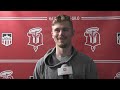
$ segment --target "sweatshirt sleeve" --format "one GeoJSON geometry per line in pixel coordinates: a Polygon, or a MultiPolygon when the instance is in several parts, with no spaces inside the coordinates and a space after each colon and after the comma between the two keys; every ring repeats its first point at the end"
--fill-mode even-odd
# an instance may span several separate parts
{"type": "Polygon", "coordinates": [[[45,59],[41,58],[40,61],[39,59],[35,66],[33,73],[33,79],[43,79],[44,77],[44,61],[43,60],[45,59]]]}
{"type": "Polygon", "coordinates": [[[98,79],[98,76],[97,69],[96,65],[92,59],[91,61],[87,66],[86,75],[86,79],[98,79]]]}

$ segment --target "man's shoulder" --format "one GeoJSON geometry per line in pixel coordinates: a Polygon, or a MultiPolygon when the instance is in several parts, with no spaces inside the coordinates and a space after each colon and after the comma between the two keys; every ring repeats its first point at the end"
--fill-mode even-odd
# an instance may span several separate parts
{"type": "Polygon", "coordinates": [[[78,52],[79,56],[84,56],[82,57],[90,58],[88,55],[82,52],[78,52]]]}
{"type": "Polygon", "coordinates": [[[93,59],[89,56],[86,54],[82,52],[78,52],[78,55],[79,59],[85,62],[89,62],[88,63],[93,61],[93,59]]]}
{"type": "Polygon", "coordinates": [[[54,48],[49,49],[46,53],[45,53],[43,57],[40,58],[37,62],[37,64],[41,65],[44,64],[46,58],[53,52],[54,48]]]}
{"type": "Polygon", "coordinates": [[[44,57],[42,57],[37,61],[37,65],[42,65],[44,62],[44,57]]]}
{"type": "Polygon", "coordinates": [[[90,59],[92,58],[90,57],[86,54],[80,51],[79,52],[76,48],[72,48],[74,49],[74,53],[78,53],[76,54],[80,57],[82,57],[90,59]]]}

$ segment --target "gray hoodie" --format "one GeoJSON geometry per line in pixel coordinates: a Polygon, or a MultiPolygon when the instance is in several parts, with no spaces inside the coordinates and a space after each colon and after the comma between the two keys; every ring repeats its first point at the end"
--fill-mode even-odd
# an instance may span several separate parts
{"type": "Polygon", "coordinates": [[[69,75],[69,78],[72,79],[98,79],[97,70],[96,66],[93,60],[94,59],[92,59],[86,55],[80,52],[80,54],[73,46],[72,50],[73,50],[71,57],[67,60],[65,61],[61,61],[61,62],[57,60],[54,60],[53,57],[52,57],[55,52],[55,49],[57,48],[53,48],[49,50],[48,51],[36,64],[33,74],[33,79],[63,79],[63,77],[59,76],[58,77],[58,73],[57,69],[61,67],[62,64],[67,64],[68,66],[72,66],[72,68],[73,74],[69,75]]]}

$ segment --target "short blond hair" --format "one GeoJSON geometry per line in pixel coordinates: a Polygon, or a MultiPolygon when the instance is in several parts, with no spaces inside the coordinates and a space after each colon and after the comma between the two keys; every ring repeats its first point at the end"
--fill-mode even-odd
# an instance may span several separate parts
{"type": "Polygon", "coordinates": [[[68,21],[73,29],[73,24],[71,19],[70,16],[66,15],[59,15],[57,16],[56,16],[52,22],[52,26],[56,24],[56,23],[60,23],[66,21],[68,21]]]}

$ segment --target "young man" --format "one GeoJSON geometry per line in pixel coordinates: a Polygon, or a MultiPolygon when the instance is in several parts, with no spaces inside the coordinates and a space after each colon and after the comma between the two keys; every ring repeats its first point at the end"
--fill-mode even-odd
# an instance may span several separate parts
{"type": "Polygon", "coordinates": [[[53,20],[52,25],[52,31],[51,33],[56,45],[55,46],[55,47],[49,50],[36,64],[33,75],[33,79],[96,79],[98,78],[97,73],[96,65],[95,64],[91,58],[84,54],[80,52],[79,52],[73,47],[72,42],[72,38],[74,35],[74,31],[72,22],[69,16],[65,15],[59,15],[53,20]]]}

